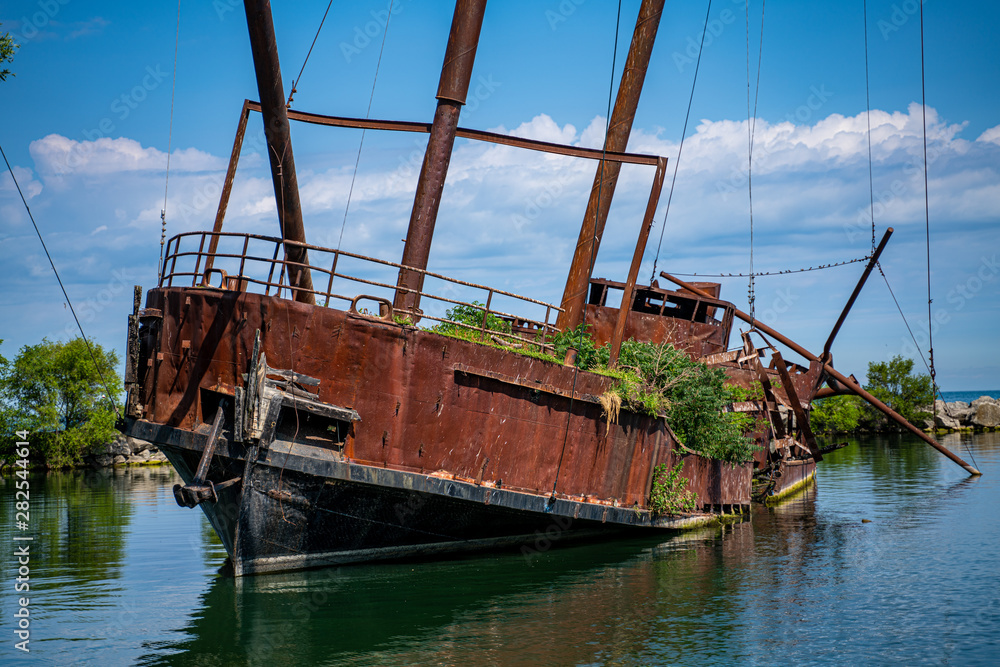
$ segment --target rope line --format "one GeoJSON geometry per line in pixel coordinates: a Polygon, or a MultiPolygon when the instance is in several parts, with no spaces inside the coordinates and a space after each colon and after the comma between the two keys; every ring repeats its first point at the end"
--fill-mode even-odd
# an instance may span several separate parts
{"type": "Polygon", "coordinates": [[[919,345],[903,311],[888,281],[886,275],[879,261],[876,265],[881,275],[903,320],[908,332],[913,340],[914,346],[920,356],[921,360],[924,364],[925,368],[930,372],[930,367],[919,345]]]}
{"type": "Polygon", "coordinates": [[[286,104],[286,108],[291,106],[294,94],[297,92],[297,86],[300,82],[305,67],[316,43],[321,30],[325,22],[333,0],[330,0],[322,18],[313,40],[301,67],[297,77],[293,79],[291,89],[286,104]]]}
{"type": "Polygon", "coordinates": [[[748,135],[748,191],[750,234],[750,267],[748,287],[748,300],[750,316],[750,324],[753,329],[755,316],[754,251],[754,237],[752,195],[752,155],[754,142],[762,56],[764,21],[764,12],[767,1],[762,2],[761,23],[757,69],[754,96],[753,110],[751,114],[750,97],[751,82],[750,75],[750,37],[749,0],[745,1],[746,28],[747,81],[748,135]]]}
{"type": "MultiPolygon", "coordinates": [[[[838,267],[868,261],[872,256],[866,256],[864,257],[812,267],[766,272],[757,272],[752,275],[754,277],[783,275],[806,272],[838,267]]],[[[751,274],[737,273],[721,273],[717,274],[695,273],[672,273],[677,276],[702,277],[716,277],[720,278],[731,277],[752,277],[751,274]]]]}
{"type": "Polygon", "coordinates": [[[706,14],[706,18],[696,63],[693,80],[679,146],[674,168],[670,189],[661,228],[661,232],[653,265],[650,284],[655,280],[657,264],[661,249],[667,220],[674,191],[680,159],[682,152],[692,106],[695,89],[710,15],[712,0],[709,0],[706,14]]]}
{"type": "Polygon", "coordinates": [[[174,64],[172,78],[171,101],[168,131],[167,160],[165,178],[164,203],[161,212],[161,228],[160,247],[157,276],[162,279],[164,252],[164,246],[166,234],[166,214],[168,194],[172,137],[172,128],[174,113],[174,108],[179,38],[181,0],[178,0],[176,29],[175,34],[175,43],[174,64]]]}
{"type": "Polygon", "coordinates": [[[925,226],[927,270],[927,304],[929,351],[929,371],[933,385],[936,391],[936,372],[934,364],[934,357],[932,317],[931,307],[932,303],[931,288],[931,259],[929,221],[929,202],[927,144],[926,97],[924,53],[924,31],[923,0],[920,1],[921,70],[922,110],[923,132],[923,144],[925,203],[925,226]]]}
{"type": "Polygon", "coordinates": [[[870,196],[871,232],[871,243],[872,253],[875,252],[876,246],[874,208],[873,166],[871,132],[870,111],[871,107],[870,102],[869,73],[869,52],[867,22],[867,0],[863,1],[864,33],[865,57],[866,111],[869,178],[870,196]]]}
{"type": "MultiPolygon", "coordinates": [[[[340,250],[348,216],[349,210],[357,175],[364,142],[367,130],[363,128],[360,141],[348,194],[342,226],[339,237],[337,246],[337,250],[340,250]]],[[[366,119],[370,117],[370,110],[372,105],[385,44],[391,18],[394,0],[390,2],[378,58],[368,105],[366,112],[366,119]]]]}
{"type": "Polygon", "coordinates": [[[71,300],[66,290],[49,252],[28,204],[25,198],[10,164],[1,145],[0,152],[2,156],[31,221],[58,283],[83,339],[100,378],[110,405],[120,420],[122,416],[115,402],[106,379],[98,363],[92,346],[84,331],[71,300]]]}
{"type": "MultiPolygon", "coordinates": [[[[607,141],[610,128],[610,123],[619,38],[622,2],[619,0],[618,5],[612,63],[609,86],[604,144],[600,166],[600,177],[598,185],[597,208],[595,212],[595,224],[600,215],[599,210],[604,179],[605,157],[607,150],[607,141]]],[[[579,373],[579,365],[574,362],[574,372],[563,442],[553,484],[552,497],[554,499],[563,460],[568,440],[568,436],[579,373]]],[[[593,267],[596,250],[596,233],[592,236],[589,266],[593,267]]],[[[585,327],[580,327],[577,349],[581,347],[585,327]]],[[[628,307],[624,303],[620,307],[628,307]]]]}

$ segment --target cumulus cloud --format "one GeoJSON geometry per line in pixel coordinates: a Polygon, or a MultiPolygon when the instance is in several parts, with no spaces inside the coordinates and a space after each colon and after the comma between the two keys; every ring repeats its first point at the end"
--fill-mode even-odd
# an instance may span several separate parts
{"type": "MultiPolygon", "coordinates": [[[[78,141],[56,134],[52,134],[30,143],[29,149],[39,172],[44,178],[84,174],[91,176],[136,171],[161,171],[166,169],[166,153],[152,147],[143,148],[139,142],[126,138],[101,138],[91,141],[78,141]]],[[[193,148],[176,150],[172,155],[170,169],[179,172],[215,170],[225,168],[225,160],[193,148]]]]}

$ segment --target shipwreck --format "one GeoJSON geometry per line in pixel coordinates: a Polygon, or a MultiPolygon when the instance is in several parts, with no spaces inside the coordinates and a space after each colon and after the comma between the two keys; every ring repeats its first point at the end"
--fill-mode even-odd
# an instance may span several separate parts
{"type": "MultiPolygon", "coordinates": [[[[129,318],[124,433],[157,444],[184,480],[174,493],[180,505],[202,508],[226,548],[236,575],[381,559],[405,558],[528,544],[555,525],[562,541],[682,527],[748,508],[753,495],[775,495],[809,481],[822,454],[809,427],[809,407],[816,397],[865,390],[831,366],[830,345],[851,304],[846,306],[823,353],[814,355],[724,301],[717,283],[686,283],[664,273],[676,289],[638,283],[639,267],[666,174],[666,157],[627,153],[626,147],[664,0],[643,0],[603,149],[560,145],[459,127],[485,10],[485,0],[457,0],[432,123],[343,118],[287,109],[268,1],[244,0],[260,101],[244,103],[214,230],[176,235],[167,242],[159,284],[144,295],[137,287],[134,312],[129,318]],[[593,160],[596,177],[560,305],[430,272],[426,265],[455,137],[593,160]],[[303,227],[289,122],[429,134],[402,257],[394,261],[308,244],[303,227]],[[595,345],[608,346],[611,368],[627,340],[670,344],[760,395],[725,408],[755,417],[753,458],[737,464],[708,458],[681,443],[665,418],[624,407],[612,418],[600,399],[613,388],[615,377],[580,369],[571,349],[564,359],[547,359],[554,336],[587,325],[595,345]],[[222,230],[247,121],[258,112],[263,119],[278,211],[278,237],[222,230]],[[595,278],[591,273],[621,164],[649,165],[654,174],[630,272],[622,282],[595,278]],[[693,499],[690,511],[665,513],[649,505],[656,470],[677,469],[693,499]],[[475,323],[450,321],[440,311],[458,306],[476,314],[475,323]],[[728,347],[736,320],[751,322],[735,350],[728,347]],[[785,360],[771,340],[803,356],[802,364],[785,360]],[[443,336],[441,323],[476,335],[443,336]],[[608,294],[621,292],[620,307],[609,305],[608,294]],[[456,289],[475,298],[455,299],[456,289]]],[[[855,290],[856,295],[889,237],[887,233],[855,290]]]]}

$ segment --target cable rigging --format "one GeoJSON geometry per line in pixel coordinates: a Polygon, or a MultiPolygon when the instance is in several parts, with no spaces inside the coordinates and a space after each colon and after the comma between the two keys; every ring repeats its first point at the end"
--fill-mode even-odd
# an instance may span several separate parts
{"type": "Polygon", "coordinates": [[[675,276],[729,278],[730,277],[755,277],[785,275],[795,273],[800,273],[828,269],[867,261],[871,258],[871,254],[869,256],[811,267],[764,272],[757,272],[752,274],[738,273],[720,273],[716,274],[698,273],[682,273],[672,272],[675,276]]]}
{"type": "MultiPolygon", "coordinates": [[[[290,92],[286,104],[286,108],[290,108],[292,103],[294,94],[297,92],[297,85],[300,83],[303,72],[319,36],[332,4],[332,0],[330,0],[319,25],[299,72],[297,77],[293,79],[290,92]]],[[[391,2],[390,4],[390,15],[391,13],[391,2]]]]}
{"type": "Polygon", "coordinates": [[[925,61],[923,0],[920,0],[920,26],[922,111],[924,179],[925,227],[927,268],[927,304],[929,351],[929,370],[933,387],[937,395],[936,372],[934,362],[933,333],[933,324],[931,308],[932,301],[931,290],[931,266],[929,220],[929,200],[927,146],[926,97],[925,74],[925,61]]]}
{"type": "MultiPolygon", "coordinates": [[[[352,176],[345,208],[344,216],[336,250],[340,250],[348,216],[349,210],[357,175],[366,133],[366,129],[362,129],[361,137],[352,176]]],[[[383,36],[375,71],[373,82],[365,118],[369,118],[372,105],[385,44],[391,19],[394,0],[390,2],[383,32],[383,36]]]]}
{"type": "Polygon", "coordinates": [[[656,270],[673,195],[681,156],[689,120],[701,59],[711,11],[712,0],[709,0],[706,12],[706,17],[694,71],[693,80],[677,155],[675,159],[671,184],[663,219],[660,236],[654,261],[650,282],[652,284],[656,276],[656,270]]]}
{"type": "Polygon", "coordinates": [[[160,279],[162,276],[166,230],[166,216],[169,180],[172,136],[172,128],[174,113],[174,101],[175,97],[180,21],[180,0],[178,0],[175,42],[174,65],[173,69],[168,137],[167,152],[167,160],[165,178],[164,203],[161,212],[161,227],[160,246],[157,275],[160,279]]]}
{"type": "Polygon", "coordinates": [[[106,379],[97,360],[92,346],[84,331],[71,300],[67,292],[29,207],[10,164],[1,145],[0,152],[11,176],[13,182],[20,196],[55,276],[69,308],[85,343],[94,366],[101,380],[107,398],[112,409],[119,419],[123,418],[115,402],[106,379]]]}
{"type": "Polygon", "coordinates": [[[752,114],[750,104],[750,35],[749,0],[746,0],[745,5],[747,40],[747,99],[748,119],[747,123],[748,131],[748,194],[750,233],[750,266],[748,288],[748,298],[751,329],[754,327],[755,311],[754,258],[754,237],[752,195],[752,160],[754,139],[759,91],[760,73],[762,57],[765,0],[762,4],[761,17],[761,27],[754,99],[752,114]]]}

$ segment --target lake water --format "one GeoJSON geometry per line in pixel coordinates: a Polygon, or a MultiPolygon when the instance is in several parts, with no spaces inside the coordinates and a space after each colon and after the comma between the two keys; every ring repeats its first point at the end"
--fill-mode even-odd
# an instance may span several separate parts
{"type": "Polygon", "coordinates": [[[758,508],[748,522],[686,534],[549,550],[529,560],[517,553],[426,563],[364,565],[235,580],[220,570],[226,555],[200,511],[177,508],[170,490],[178,477],[167,467],[31,477],[30,655],[14,650],[15,574],[14,478],[4,479],[0,535],[3,551],[0,664],[286,665],[535,664],[568,665],[889,663],[902,664],[997,664],[1000,656],[1000,432],[944,437],[963,458],[972,454],[985,475],[975,479],[919,441],[906,437],[866,438],[832,454],[819,465],[817,486],[777,508],[758,508]]]}
{"type": "Polygon", "coordinates": [[[964,391],[942,392],[940,398],[946,402],[960,401],[970,403],[976,399],[984,396],[996,399],[1000,397],[1000,390],[985,390],[981,391],[964,391]]]}

